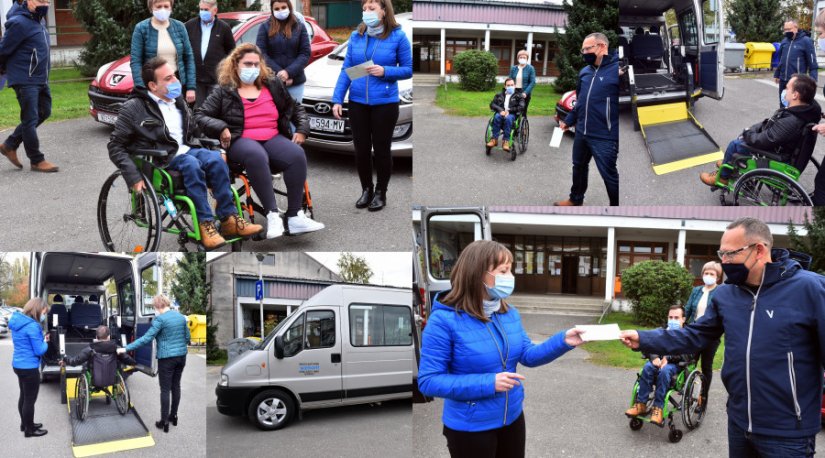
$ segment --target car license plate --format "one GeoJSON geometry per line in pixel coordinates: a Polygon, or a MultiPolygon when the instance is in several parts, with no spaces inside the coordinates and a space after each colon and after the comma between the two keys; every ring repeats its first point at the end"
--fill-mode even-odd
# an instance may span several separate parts
{"type": "Polygon", "coordinates": [[[115,125],[117,121],[117,115],[115,115],[104,113],[98,113],[98,121],[104,123],[112,125],[115,125]]]}
{"type": "Polygon", "coordinates": [[[327,118],[309,117],[310,125],[310,130],[316,130],[329,132],[342,133],[344,132],[344,120],[333,119],[327,118]]]}

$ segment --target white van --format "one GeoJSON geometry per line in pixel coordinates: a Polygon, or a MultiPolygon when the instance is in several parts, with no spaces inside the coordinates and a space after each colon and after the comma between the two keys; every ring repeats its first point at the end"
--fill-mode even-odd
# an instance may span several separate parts
{"type": "Polygon", "coordinates": [[[292,314],[279,323],[259,345],[235,358],[223,368],[216,390],[218,411],[225,415],[246,416],[262,430],[273,430],[284,427],[300,410],[412,398],[413,343],[412,328],[412,294],[411,289],[356,285],[332,285],[310,298],[292,314]]]}

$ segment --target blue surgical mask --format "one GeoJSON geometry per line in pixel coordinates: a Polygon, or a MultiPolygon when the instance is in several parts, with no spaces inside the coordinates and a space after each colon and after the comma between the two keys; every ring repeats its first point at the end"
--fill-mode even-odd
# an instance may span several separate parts
{"type": "Polygon", "coordinates": [[[821,50],[825,51],[825,38],[821,38],[817,40],[817,42],[820,50],[821,50]]]}
{"type": "Polygon", "coordinates": [[[668,320],[667,327],[668,330],[677,330],[681,328],[681,322],[678,320],[668,320]]]}
{"type": "Polygon", "coordinates": [[[154,18],[161,22],[166,22],[169,18],[171,15],[171,10],[169,9],[156,9],[158,10],[153,10],[153,14],[154,18]]]}
{"type": "MultiPolygon", "coordinates": [[[[514,277],[511,275],[506,275],[500,274],[495,276],[494,274],[495,282],[493,287],[485,286],[489,295],[493,299],[504,299],[511,295],[514,289],[514,277]]],[[[490,272],[487,272],[491,275],[494,275],[490,272]]]]}
{"type": "Polygon", "coordinates": [[[206,23],[210,23],[212,20],[212,15],[211,11],[207,10],[200,10],[199,15],[202,22],[206,23]]]}
{"type": "Polygon", "coordinates": [[[786,94],[787,90],[783,90],[781,94],[781,102],[784,108],[789,106],[789,102],[786,98],[786,94]]]}
{"type": "Polygon", "coordinates": [[[46,314],[42,314],[40,317],[40,320],[38,320],[42,323],[45,323],[46,321],[46,314]]]}
{"type": "Polygon", "coordinates": [[[260,73],[260,68],[240,68],[239,76],[242,82],[247,84],[251,84],[256,81],[260,73]]]}
{"type": "Polygon", "coordinates": [[[362,20],[367,26],[371,27],[375,27],[379,25],[381,21],[378,17],[377,13],[373,11],[364,11],[362,14],[362,20]]]}
{"type": "Polygon", "coordinates": [[[181,96],[182,92],[182,87],[180,81],[176,81],[171,83],[166,86],[167,90],[166,97],[170,99],[176,99],[181,96]]]}
{"type": "Polygon", "coordinates": [[[273,15],[277,20],[282,21],[286,20],[289,17],[290,13],[289,9],[282,9],[284,10],[279,10],[273,13],[273,15]]]}
{"type": "Polygon", "coordinates": [[[514,94],[515,90],[515,87],[513,86],[509,87],[505,87],[505,89],[506,93],[511,95],[514,94]]]}

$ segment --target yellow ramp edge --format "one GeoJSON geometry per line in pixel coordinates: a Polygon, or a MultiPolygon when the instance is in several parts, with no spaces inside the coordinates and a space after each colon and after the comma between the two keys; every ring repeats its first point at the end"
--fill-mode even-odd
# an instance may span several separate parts
{"type": "MultiPolygon", "coordinates": [[[[73,377],[74,378],[66,378],[66,390],[67,400],[72,400],[75,398],[75,394],[77,382],[77,378],[73,377]]],[[[102,390],[94,393],[91,393],[91,397],[102,397],[106,395],[102,390]]],[[[111,392],[111,387],[108,387],[110,390],[111,392]]]]}
{"type": "Polygon", "coordinates": [[[688,112],[686,102],[676,102],[670,103],[638,107],[637,111],[640,125],[651,125],[688,119],[688,112]]]}
{"type": "Polygon", "coordinates": [[[73,455],[78,458],[131,450],[154,446],[155,443],[151,435],[146,435],[148,436],[121,440],[81,446],[72,446],[73,455]]]}
{"type": "Polygon", "coordinates": [[[689,168],[696,166],[714,162],[723,159],[724,155],[722,151],[718,151],[710,153],[663,164],[653,164],[652,167],[656,175],[661,175],[689,168]]]}

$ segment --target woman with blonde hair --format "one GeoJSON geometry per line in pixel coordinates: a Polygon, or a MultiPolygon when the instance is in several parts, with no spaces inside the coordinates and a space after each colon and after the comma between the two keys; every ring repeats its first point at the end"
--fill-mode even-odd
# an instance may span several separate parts
{"type": "Polygon", "coordinates": [[[12,333],[12,337],[14,350],[12,363],[13,369],[18,378],[20,392],[18,402],[18,410],[21,420],[20,430],[24,432],[25,437],[38,437],[47,434],[47,430],[42,429],[42,423],[34,423],[34,406],[39,393],[41,357],[48,350],[49,334],[43,335],[43,324],[46,320],[49,308],[48,304],[41,298],[37,297],[29,300],[25,305],[22,312],[15,312],[8,322],[8,326],[12,333]]]}
{"type": "Polygon", "coordinates": [[[253,44],[247,43],[236,47],[220,65],[218,77],[219,86],[214,89],[200,108],[196,109],[195,120],[206,136],[220,139],[222,145],[228,152],[228,159],[242,165],[254,190],[267,214],[267,239],[276,238],[284,232],[284,224],[278,211],[272,184],[272,173],[281,171],[287,190],[286,224],[291,235],[321,230],[324,225],[309,218],[301,209],[307,172],[307,161],[301,145],[310,131],[305,109],[293,100],[279,78],[275,77],[267,65],[259,48],[253,44]],[[296,126],[296,133],[291,132],[290,121],[296,126]]]}
{"type": "MultiPolygon", "coordinates": [[[[722,269],[721,264],[715,261],[705,263],[702,269],[702,275],[703,285],[696,286],[691,293],[688,300],[685,305],[685,325],[690,324],[701,318],[710,306],[715,290],[722,278],[722,269]]],[[[708,392],[712,377],[713,367],[713,361],[717,350],[720,344],[718,339],[714,343],[707,347],[700,353],[701,363],[701,370],[705,377],[706,382],[702,388],[702,393],[698,400],[697,410],[702,411],[707,403],[708,392]]]]}

